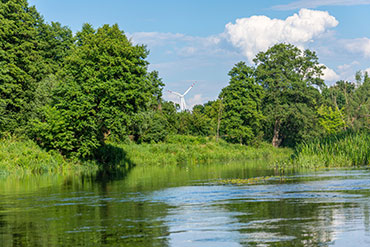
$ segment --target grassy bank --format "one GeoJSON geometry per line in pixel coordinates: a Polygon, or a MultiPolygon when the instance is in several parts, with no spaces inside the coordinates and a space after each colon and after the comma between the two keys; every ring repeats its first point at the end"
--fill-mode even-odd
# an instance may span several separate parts
{"type": "Polygon", "coordinates": [[[186,140],[169,140],[169,143],[153,144],[125,144],[127,145],[118,144],[116,145],[127,153],[127,157],[135,164],[139,165],[143,164],[156,165],[196,164],[201,163],[220,162],[255,159],[262,159],[278,161],[287,159],[292,153],[292,149],[279,148],[281,149],[274,148],[269,144],[263,143],[257,147],[240,145],[238,144],[230,144],[223,141],[218,142],[210,140],[204,140],[205,138],[190,138],[186,140]]]}
{"type": "Polygon", "coordinates": [[[67,160],[60,154],[56,151],[50,151],[48,152],[42,149],[32,141],[27,139],[21,139],[12,137],[10,138],[5,138],[0,140],[0,176],[19,173],[20,174],[38,174],[49,173],[60,174],[70,172],[85,172],[89,170],[98,170],[95,164],[83,164],[77,160],[67,160]]]}
{"type": "Polygon", "coordinates": [[[296,148],[294,157],[292,161],[292,164],[298,167],[309,168],[318,168],[327,167],[331,168],[340,167],[349,167],[366,166],[370,165],[370,131],[354,132],[349,131],[319,139],[306,143],[301,144],[296,148]]]}
{"type": "Polygon", "coordinates": [[[66,159],[56,151],[46,151],[42,149],[30,140],[11,138],[4,139],[0,141],[0,174],[21,173],[35,173],[39,174],[46,173],[61,174],[59,173],[95,171],[103,165],[114,166],[119,166],[162,165],[193,164],[203,164],[215,162],[224,162],[242,160],[266,160],[266,162],[286,160],[292,153],[292,149],[277,149],[268,144],[263,143],[257,147],[252,147],[242,146],[238,144],[230,144],[223,141],[217,142],[209,138],[199,137],[172,136],[166,143],[152,144],[133,144],[135,143],[123,144],[111,143],[107,145],[99,151],[97,160],[89,161],[81,161],[70,159],[66,159]]]}

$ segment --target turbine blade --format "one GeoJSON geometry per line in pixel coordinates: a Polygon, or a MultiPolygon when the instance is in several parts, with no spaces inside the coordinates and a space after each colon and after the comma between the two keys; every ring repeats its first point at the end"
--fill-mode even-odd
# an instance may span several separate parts
{"type": "Polygon", "coordinates": [[[176,95],[180,97],[182,96],[180,93],[169,90],[167,90],[168,92],[176,95]]]}
{"type": "Polygon", "coordinates": [[[194,82],[185,92],[183,95],[186,95],[194,86],[196,82],[194,82]]]}

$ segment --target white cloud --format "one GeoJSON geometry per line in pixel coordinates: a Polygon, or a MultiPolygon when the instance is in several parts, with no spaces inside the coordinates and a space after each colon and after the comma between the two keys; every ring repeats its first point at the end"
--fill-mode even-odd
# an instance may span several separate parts
{"type": "Polygon", "coordinates": [[[138,33],[128,34],[128,35],[135,44],[145,44],[149,46],[158,46],[167,45],[169,41],[178,41],[183,39],[187,37],[183,34],[164,33],[154,32],[136,32],[138,33]]]}
{"type": "Polygon", "coordinates": [[[202,94],[197,94],[195,95],[188,100],[187,103],[188,108],[192,109],[195,105],[203,104],[207,101],[203,96],[202,94]]]}
{"type": "Polygon", "coordinates": [[[350,52],[359,53],[365,57],[370,57],[370,39],[368,38],[360,38],[356,39],[343,41],[345,42],[345,46],[350,52]]]}
{"type": "Polygon", "coordinates": [[[353,61],[352,63],[348,64],[339,65],[337,68],[342,72],[345,71],[352,69],[354,66],[359,65],[361,64],[357,61],[353,61]]]}
{"type": "Polygon", "coordinates": [[[267,50],[267,49],[275,44],[284,42],[291,43],[300,47],[326,32],[330,28],[332,28],[338,25],[338,21],[332,16],[328,12],[311,10],[305,9],[301,9],[298,14],[289,17],[284,20],[276,19],[271,19],[265,16],[254,16],[247,18],[237,19],[235,24],[231,23],[227,23],[225,31],[230,42],[235,46],[242,49],[245,56],[251,61],[258,52],[267,50]]]}
{"type": "Polygon", "coordinates": [[[347,6],[362,5],[366,5],[370,4],[370,0],[301,0],[299,1],[295,1],[291,3],[283,5],[279,5],[272,7],[273,9],[284,10],[291,10],[303,8],[316,8],[322,6],[347,6]]]}
{"type": "Polygon", "coordinates": [[[336,81],[340,79],[340,76],[333,70],[324,65],[326,67],[323,71],[323,75],[324,74],[321,78],[328,82],[332,82],[336,81]]]}

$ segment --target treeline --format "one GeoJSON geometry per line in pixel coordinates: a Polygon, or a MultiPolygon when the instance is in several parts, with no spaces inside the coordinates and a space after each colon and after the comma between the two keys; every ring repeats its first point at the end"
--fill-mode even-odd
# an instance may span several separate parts
{"type": "Polygon", "coordinates": [[[370,80],[367,74],[357,73],[355,82],[340,81],[328,88],[320,78],[324,67],[319,64],[315,53],[308,50],[303,51],[289,44],[278,44],[256,56],[254,66],[248,66],[243,62],[236,64],[229,73],[230,79],[229,85],[223,89],[217,100],[196,106],[191,111],[179,112],[175,105],[162,99],[163,83],[157,71],[148,71],[148,49],[143,45],[134,45],[116,25],[105,25],[97,29],[86,23],[74,36],[70,29],[56,22],[46,23],[34,7],[30,7],[26,0],[1,0],[0,8],[0,135],[26,136],[48,150],[57,150],[65,156],[94,157],[98,149],[108,142],[164,142],[169,135],[215,136],[232,143],[250,144],[267,141],[276,146],[293,146],[305,140],[350,129],[356,130],[369,129],[370,99],[370,80]]]}

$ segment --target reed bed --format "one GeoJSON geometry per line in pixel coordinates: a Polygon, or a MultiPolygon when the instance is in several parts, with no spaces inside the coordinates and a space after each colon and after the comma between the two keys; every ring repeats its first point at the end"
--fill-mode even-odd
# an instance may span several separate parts
{"type": "Polygon", "coordinates": [[[296,148],[293,160],[293,163],[301,167],[309,168],[330,167],[346,167],[369,166],[370,158],[370,132],[368,131],[355,132],[351,131],[347,131],[339,134],[328,136],[324,138],[301,144],[296,148]]]}

